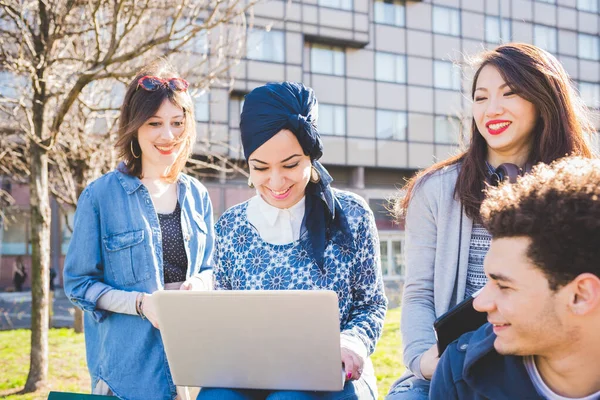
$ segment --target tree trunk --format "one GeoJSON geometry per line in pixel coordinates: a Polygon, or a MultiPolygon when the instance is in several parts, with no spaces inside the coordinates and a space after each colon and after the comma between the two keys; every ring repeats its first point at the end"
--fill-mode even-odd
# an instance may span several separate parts
{"type": "Polygon", "coordinates": [[[48,156],[44,149],[33,143],[30,148],[31,153],[30,198],[32,254],[31,278],[32,292],[31,315],[31,344],[30,367],[24,391],[29,392],[36,391],[46,385],[48,370],[48,337],[49,315],[49,277],[50,255],[50,212],[48,182],[48,156]]]}
{"type": "MultiPolygon", "coordinates": [[[[82,193],[86,186],[86,183],[84,177],[84,168],[75,168],[74,174],[75,180],[77,184],[76,191],[76,198],[79,199],[82,193]]],[[[84,333],[84,317],[83,310],[78,307],[75,307],[73,328],[75,333],[84,333]]]]}

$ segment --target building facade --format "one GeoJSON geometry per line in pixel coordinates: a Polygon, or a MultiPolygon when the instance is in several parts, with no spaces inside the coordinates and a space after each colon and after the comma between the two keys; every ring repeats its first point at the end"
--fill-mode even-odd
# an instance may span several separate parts
{"type": "MultiPolygon", "coordinates": [[[[365,198],[375,213],[380,234],[383,274],[391,293],[401,285],[404,272],[403,253],[404,239],[402,226],[393,224],[387,210],[387,202],[414,172],[456,152],[460,143],[467,140],[471,122],[470,111],[471,69],[468,64],[478,52],[505,42],[515,41],[533,43],[556,55],[566,68],[586,103],[598,118],[600,105],[600,0],[435,0],[413,1],[387,0],[271,0],[254,7],[253,27],[247,31],[246,56],[231,74],[235,79],[233,90],[215,88],[196,98],[196,117],[198,121],[198,140],[196,152],[218,154],[233,160],[243,160],[239,138],[239,117],[244,95],[255,87],[270,81],[300,81],[314,89],[319,100],[319,127],[325,149],[322,161],[334,178],[334,187],[355,191],[365,198]]],[[[243,177],[228,179],[206,179],[217,217],[227,208],[252,196],[243,177]]],[[[16,254],[27,254],[27,230],[14,225],[3,234],[0,287],[7,285],[6,275],[16,254]]],[[[53,244],[57,269],[61,262],[69,235],[61,217],[55,228],[53,244]]]]}

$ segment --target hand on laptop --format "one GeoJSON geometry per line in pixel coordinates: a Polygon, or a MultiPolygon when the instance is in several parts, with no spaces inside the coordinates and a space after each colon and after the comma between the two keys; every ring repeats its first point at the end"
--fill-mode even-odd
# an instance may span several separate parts
{"type": "Polygon", "coordinates": [[[156,328],[159,329],[158,322],[154,300],[152,294],[144,294],[144,299],[142,305],[142,311],[147,320],[156,328]]]}
{"type": "Polygon", "coordinates": [[[180,290],[203,291],[208,291],[213,290],[213,279],[212,270],[208,270],[198,274],[192,276],[180,285],[180,290]]]}
{"type": "Polygon", "coordinates": [[[364,363],[364,359],[357,354],[353,351],[345,347],[341,347],[341,352],[342,362],[346,376],[346,380],[358,380],[362,374],[364,363]]]}

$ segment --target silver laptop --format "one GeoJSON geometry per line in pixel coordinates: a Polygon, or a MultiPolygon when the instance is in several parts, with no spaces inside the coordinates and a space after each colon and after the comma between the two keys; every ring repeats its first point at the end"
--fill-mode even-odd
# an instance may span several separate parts
{"type": "Polygon", "coordinates": [[[343,389],[344,381],[341,363],[338,299],[334,291],[221,291],[201,292],[179,291],[154,292],[160,329],[174,384],[184,386],[288,390],[338,391],[343,389]]]}

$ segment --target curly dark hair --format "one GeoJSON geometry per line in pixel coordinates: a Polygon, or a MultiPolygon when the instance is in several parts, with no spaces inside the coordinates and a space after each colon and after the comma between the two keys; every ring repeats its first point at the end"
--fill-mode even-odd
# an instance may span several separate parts
{"type": "Polygon", "coordinates": [[[551,289],[555,291],[570,282],[582,273],[591,273],[600,277],[600,160],[577,157],[567,157],[556,161],[550,165],[538,164],[531,173],[522,178],[515,184],[504,184],[497,188],[489,188],[481,208],[481,214],[484,225],[495,239],[499,238],[524,236],[532,239],[526,256],[543,271],[547,278],[551,289]]]}

